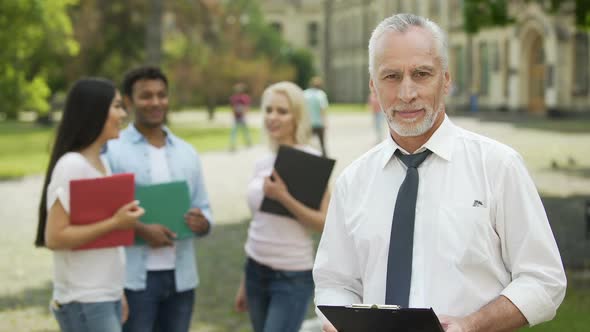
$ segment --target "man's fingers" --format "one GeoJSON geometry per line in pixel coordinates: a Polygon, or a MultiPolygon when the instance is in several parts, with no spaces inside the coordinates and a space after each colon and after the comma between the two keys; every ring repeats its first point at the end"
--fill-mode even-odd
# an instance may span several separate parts
{"type": "Polygon", "coordinates": [[[170,239],[173,239],[177,237],[176,233],[175,233],[169,229],[164,227],[163,230],[164,234],[170,239]]]}

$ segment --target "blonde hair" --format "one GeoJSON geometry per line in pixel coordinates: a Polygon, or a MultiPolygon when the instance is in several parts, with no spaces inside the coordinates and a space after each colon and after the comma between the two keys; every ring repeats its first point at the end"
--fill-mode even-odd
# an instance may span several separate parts
{"type": "MultiPolygon", "coordinates": [[[[286,81],[282,81],[271,85],[266,88],[262,94],[261,109],[264,116],[271,95],[278,93],[283,95],[287,98],[295,123],[295,136],[294,138],[295,144],[308,144],[311,137],[311,126],[308,113],[306,109],[306,104],[304,95],[302,89],[294,83],[286,81]]],[[[267,137],[272,149],[275,150],[278,148],[278,143],[270,139],[267,134],[267,137]]]]}

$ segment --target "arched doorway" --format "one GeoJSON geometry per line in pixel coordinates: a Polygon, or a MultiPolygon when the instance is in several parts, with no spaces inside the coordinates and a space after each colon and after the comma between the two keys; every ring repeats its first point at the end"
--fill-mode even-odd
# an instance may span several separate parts
{"type": "Polygon", "coordinates": [[[544,113],[546,109],[545,98],[545,71],[546,71],[544,50],[543,43],[543,39],[541,35],[536,32],[532,38],[528,54],[529,74],[528,80],[529,84],[528,95],[528,111],[531,113],[544,113]]]}

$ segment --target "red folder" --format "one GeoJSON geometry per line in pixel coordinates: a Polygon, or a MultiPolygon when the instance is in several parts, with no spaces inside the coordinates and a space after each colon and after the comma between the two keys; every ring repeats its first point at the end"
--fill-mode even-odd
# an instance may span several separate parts
{"type": "MultiPolygon", "coordinates": [[[[118,209],[124,205],[133,201],[135,193],[134,175],[131,172],[98,178],[74,180],[70,181],[70,223],[77,225],[92,224],[112,217],[118,209]]],[[[132,245],[134,241],[134,230],[132,228],[123,230],[115,230],[79,247],[74,250],[91,249],[132,245]]]]}

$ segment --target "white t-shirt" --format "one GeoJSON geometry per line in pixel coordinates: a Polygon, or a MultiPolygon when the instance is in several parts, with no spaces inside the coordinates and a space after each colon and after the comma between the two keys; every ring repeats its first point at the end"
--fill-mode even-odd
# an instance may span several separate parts
{"type": "MultiPolygon", "coordinates": [[[[125,277],[125,256],[123,247],[116,247],[86,250],[53,250],[54,270],[54,286],[53,299],[61,303],[68,303],[73,301],[84,302],[118,301],[122,296],[125,277]]],[[[69,215],[70,209],[70,199],[69,184],[71,180],[102,177],[103,175],[95,168],[78,152],[68,152],[59,159],[55,166],[51,176],[51,180],[48,186],[46,202],[48,212],[58,199],[69,215]]],[[[101,158],[108,175],[112,174],[107,162],[101,158]]]]}
{"type": "MultiPolygon", "coordinates": [[[[271,175],[277,154],[270,154],[256,163],[254,175],[248,185],[247,193],[248,201],[253,217],[249,227],[245,250],[248,256],[258,262],[277,270],[296,271],[310,270],[313,266],[313,244],[308,231],[300,222],[292,218],[259,211],[264,196],[263,187],[264,178],[271,175]]],[[[318,151],[310,147],[298,147],[305,152],[321,155],[318,151]]]]}
{"type": "MultiPolygon", "coordinates": [[[[146,262],[146,269],[151,271],[166,270],[175,270],[175,244],[168,246],[156,248],[148,247],[148,252],[146,262]]],[[[149,155],[152,184],[169,182],[171,178],[166,156],[166,147],[157,148],[149,143],[149,155]]]]}

